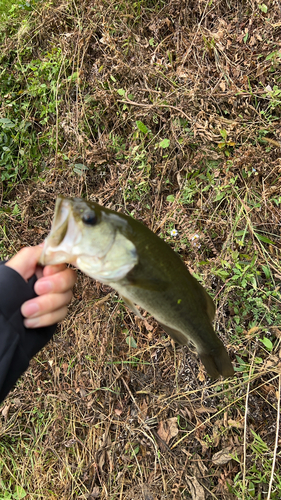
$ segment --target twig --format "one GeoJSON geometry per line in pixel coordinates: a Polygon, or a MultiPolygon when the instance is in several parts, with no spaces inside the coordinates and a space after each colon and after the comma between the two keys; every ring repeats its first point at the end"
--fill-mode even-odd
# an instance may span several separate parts
{"type": "Polygon", "coordinates": [[[139,406],[130,389],[129,388],[128,384],[126,382],[122,376],[121,379],[129,394],[136,407],[141,414],[141,410],[139,406]]]}
{"type": "Polygon", "coordinates": [[[134,101],[128,100],[118,100],[116,101],[125,104],[129,104],[135,106],[143,107],[153,109],[151,108],[159,107],[166,108],[170,108],[175,110],[182,114],[182,115],[186,117],[186,119],[190,122],[192,122],[192,118],[187,115],[181,109],[176,107],[172,105],[164,104],[147,104],[139,103],[134,101]]]}
{"type": "Polygon", "coordinates": [[[281,142],[279,141],[274,140],[269,138],[264,137],[261,139],[277,147],[281,148],[281,142]]]}
{"type": "Polygon", "coordinates": [[[250,391],[251,375],[253,365],[255,357],[256,352],[255,350],[252,360],[249,373],[249,380],[248,380],[246,397],[245,406],[245,410],[244,429],[244,433],[243,454],[243,473],[242,500],[244,500],[245,496],[245,492],[246,472],[246,459],[247,445],[246,447],[247,441],[247,423],[248,405],[249,395],[250,391]]]}
{"type": "Polygon", "coordinates": [[[275,465],[276,461],[277,452],[280,422],[280,409],[281,389],[281,373],[279,376],[279,392],[277,397],[278,401],[277,405],[277,409],[276,430],[275,446],[274,450],[273,459],[271,474],[268,491],[267,500],[270,500],[270,496],[273,482],[275,465]]]}

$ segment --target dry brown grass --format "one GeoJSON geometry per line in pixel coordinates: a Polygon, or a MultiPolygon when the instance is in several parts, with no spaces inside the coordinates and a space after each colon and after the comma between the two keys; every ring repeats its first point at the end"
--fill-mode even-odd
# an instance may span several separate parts
{"type": "Polygon", "coordinates": [[[191,270],[198,273],[217,301],[216,326],[239,370],[232,380],[211,383],[191,349],[175,346],[150,316],[144,322],[134,317],[111,289],[80,274],[68,316],[49,345],[40,353],[4,403],[0,425],[1,477],[10,492],[17,483],[25,488],[28,499],[87,499],[154,500],[250,498],[249,485],[256,476],[251,467],[266,471],[264,483],[256,484],[255,498],[267,498],[266,490],[272,476],[272,499],[280,477],[280,439],[275,432],[280,398],[280,324],[277,316],[280,275],[280,203],[275,202],[280,196],[280,107],[263,88],[280,83],[279,55],[266,58],[280,47],[280,3],[269,3],[267,16],[260,10],[258,2],[148,2],[87,1],[79,3],[58,1],[33,14],[36,24],[32,31],[6,41],[7,54],[19,44],[32,43],[34,59],[56,46],[62,50],[63,59],[57,89],[57,111],[47,125],[56,139],[57,150],[45,160],[47,166],[39,179],[17,184],[2,200],[4,208],[17,203],[20,216],[3,211],[0,215],[5,231],[1,241],[3,254],[12,254],[24,245],[38,243],[48,234],[56,195],[85,196],[111,208],[132,213],[163,237],[179,252],[191,270]],[[250,280],[244,288],[229,277],[223,281],[220,272],[234,269],[238,259],[241,265],[248,263],[257,282],[256,309],[262,311],[257,319],[247,302],[254,285],[250,280]],[[255,454],[253,430],[267,445],[265,453],[255,454]],[[271,353],[263,347],[261,337],[277,338],[271,353]],[[240,472],[240,495],[230,493],[227,484],[232,485],[240,472]],[[81,162],[89,169],[79,177],[72,167],[81,162]],[[135,121],[142,121],[152,134],[142,134],[135,121]],[[179,230],[179,239],[172,239],[168,233],[173,226],[179,230]],[[130,335],[137,341],[137,348],[129,347],[125,340],[130,335]],[[159,148],[159,141],[169,138],[169,149],[159,148]],[[200,234],[200,248],[192,243],[192,235],[200,234]],[[262,266],[268,267],[270,279],[265,276],[262,266]],[[74,83],[69,76],[77,71],[74,83]],[[259,239],[260,234],[273,242],[259,239]],[[272,310],[275,321],[267,315],[272,310]],[[257,300],[263,296],[263,307],[257,300]]]}

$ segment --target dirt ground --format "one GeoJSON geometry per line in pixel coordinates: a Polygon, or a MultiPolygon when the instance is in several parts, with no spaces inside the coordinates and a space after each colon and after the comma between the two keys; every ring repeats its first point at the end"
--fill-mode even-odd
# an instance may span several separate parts
{"type": "Polygon", "coordinates": [[[22,485],[28,499],[212,500],[281,498],[279,421],[281,372],[280,251],[280,78],[281,9],[279,2],[258,2],[146,1],[142,2],[87,1],[79,3],[58,1],[32,12],[30,30],[17,37],[7,38],[6,54],[27,43],[32,46],[32,58],[44,60],[46,52],[59,48],[64,60],[57,89],[57,110],[40,126],[35,105],[33,126],[39,135],[48,129],[57,147],[44,157],[39,175],[30,163],[29,177],[10,188],[5,180],[2,186],[1,207],[18,207],[18,212],[2,211],[0,221],[5,230],[1,240],[3,256],[9,256],[23,246],[37,244],[47,236],[51,223],[56,195],[83,197],[140,219],[174,248],[216,301],[217,312],[215,326],[237,368],[234,379],[210,381],[192,346],[176,346],[152,317],[145,313],[145,321],[134,316],[112,289],[79,273],[67,319],[59,326],[53,340],[39,353],[0,409],[1,478],[6,483],[22,485]],[[178,237],[171,236],[171,229],[177,229],[178,237]]]}

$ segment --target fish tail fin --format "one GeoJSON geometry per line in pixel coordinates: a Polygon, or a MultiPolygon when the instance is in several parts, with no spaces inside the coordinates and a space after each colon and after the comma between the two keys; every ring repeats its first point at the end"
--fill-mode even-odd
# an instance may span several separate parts
{"type": "Polygon", "coordinates": [[[221,375],[226,378],[234,376],[234,370],[228,354],[222,342],[220,346],[207,352],[198,352],[200,358],[206,369],[208,373],[212,378],[217,379],[221,375]]]}
{"type": "Polygon", "coordinates": [[[160,323],[166,332],[178,343],[185,346],[190,338],[195,345],[199,356],[206,369],[208,374],[215,379],[222,375],[225,378],[234,376],[234,370],[227,352],[222,342],[215,333],[212,328],[208,328],[207,331],[208,335],[205,335],[205,341],[198,345],[194,337],[196,336],[191,337],[186,334],[184,334],[180,331],[172,328],[162,323],[160,323]],[[206,336],[208,341],[206,343],[206,336]]]}

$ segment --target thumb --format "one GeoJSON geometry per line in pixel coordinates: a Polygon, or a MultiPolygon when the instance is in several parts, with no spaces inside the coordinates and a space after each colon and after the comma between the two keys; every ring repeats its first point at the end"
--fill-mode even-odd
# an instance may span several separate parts
{"type": "Polygon", "coordinates": [[[7,262],[5,264],[6,266],[11,268],[18,272],[26,281],[34,274],[41,254],[43,249],[41,245],[39,245],[32,247],[25,247],[21,249],[18,253],[7,262]]]}

